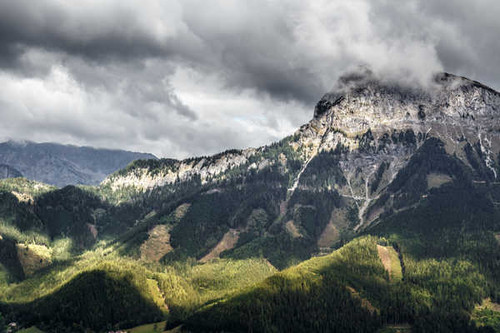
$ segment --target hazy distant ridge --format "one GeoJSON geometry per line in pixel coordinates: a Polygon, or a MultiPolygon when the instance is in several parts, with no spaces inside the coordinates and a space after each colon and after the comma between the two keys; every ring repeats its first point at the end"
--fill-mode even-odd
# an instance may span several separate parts
{"type": "Polygon", "coordinates": [[[137,159],[157,159],[153,154],[132,152],[120,150],[101,149],[49,143],[19,142],[9,141],[0,144],[0,164],[8,166],[18,171],[26,178],[58,186],[64,186],[70,184],[79,184],[94,185],[99,183],[108,175],[137,159]]]}

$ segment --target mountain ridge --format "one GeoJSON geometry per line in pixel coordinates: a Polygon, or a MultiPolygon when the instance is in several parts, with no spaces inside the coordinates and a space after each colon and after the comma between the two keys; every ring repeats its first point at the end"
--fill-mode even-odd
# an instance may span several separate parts
{"type": "MultiPolygon", "coordinates": [[[[319,137],[326,134],[326,129],[330,128],[330,138],[323,138],[331,146],[323,148],[334,149],[333,145],[340,142],[345,145],[357,146],[360,137],[369,131],[385,134],[393,130],[410,129],[422,135],[441,131],[440,126],[443,122],[452,121],[461,127],[453,128],[455,140],[464,135],[469,139],[475,139],[474,130],[468,132],[465,127],[475,127],[474,124],[485,122],[489,132],[500,131],[500,120],[492,118],[496,113],[500,112],[500,93],[478,82],[447,73],[442,73],[435,76],[434,90],[398,86],[393,83],[385,84],[378,81],[369,73],[355,75],[347,75],[339,80],[337,90],[324,95],[315,107],[312,120],[302,126],[293,135],[307,135],[307,131],[316,131],[315,135],[319,137]],[[382,106],[387,110],[397,110],[405,115],[397,116],[389,112],[381,113],[382,106]],[[332,137],[339,131],[343,132],[344,139],[332,137]],[[382,105],[385,98],[390,103],[396,102],[396,105],[382,105]],[[371,103],[376,104],[376,108],[365,107],[371,103]],[[343,113],[329,112],[335,108],[343,113]],[[447,95],[453,96],[453,100],[448,100],[447,95]],[[462,125],[456,120],[462,120],[462,125]],[[319,134],[318,127],[322,128],[319,134]]],[[[201,171],[206,160],[217,160],[226,159],[229,165],[236,166],[263,147],[238,150],[233,149],[207,158],[193,158],[177,161],[180,172],[186,173],[186,168],[189,164],[196,170],[201,171]]],[[[169,176],[165,183],[174,181],[175,177],[169,176]]],[[[211,174],[217,174],[221,170],[214,170],[211,174]]],[[[206,176],[201,173],[202,179],[206,176]]]]}
{"type": "MultiPolygon", "coordinates": [[[[298,129],[288,140],[287,144],[298,156],[300,166],[289,189],[291,193],[300,185],[300,177],[312,159],[323,151],[332,152],[341,147],[349,152],[339,164],[348,183],[338,190],[342,195],[363,202],[358,208],[362,210],[360,218],[373,200],[367,188],[383,164],[387,175],[377,181],[381,187],[386,186],[406,164],[427,138],[435,137],[442,141],[448,154],[456,154],[468,166],[476,157],[482,161],[475,167],[481,169],[475,178],[496,179],[499,167],[500,145],[500,94],[492,89],[476,82],[446,73],[436,75],[433,90],[401,88],[392,84],[385,84],[375,80],[369,72],[340,79],[338,91],[328,93],[317,103],[312,120],[298,129]]],[[[164,168],[146,165],[132,164],[128,173],[121,171],[106,178],[102,184],[116,190],[128,187],[138,187],[140,191],[147,191],[153,188],[199,177],[203,184],[222,178],[227,170],[244,167],[248,170],[266,168],[270,163],[287,164],[285,155],[271,162],[261,157],[268,147],[233,150],[206,158],[194,158],[170,163],[164,168]]]]}
{"type": "Polygon", "coordinates": [[[124,167],[134,160],[144,158],[157,159],[154,155],[150,154],[108,149],[101,149],[89,147],[81,147],[73,145],[64,145],[53,143],[38,143],[27,141],[7,141],[0,144],[0,162],[17,170],[24,176],[30,179],[62,187],[62,186],[75,184],[96,185],[111,173],[124,167]]]}

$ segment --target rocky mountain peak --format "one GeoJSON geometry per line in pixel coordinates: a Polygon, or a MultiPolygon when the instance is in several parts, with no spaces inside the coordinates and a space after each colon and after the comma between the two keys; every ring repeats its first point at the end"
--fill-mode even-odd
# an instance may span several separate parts
{"type": "Polygon", "coordinates": [[[315,108],[314,117],[310,125],[316,128],[327,128],[344,133],[347,137],[358,136],[369,130],[376,136],[391,132],[411,129],[415,133],[430,133],[440,136],[446,136],[453,141],[465,138],[471,141],[477,140],[479,136],[492,135],[496,137],[500,129],[500,94],[492,89],[472,80],[446,73],[437,74],[429,87],[407,87],[393,83],[378,81],[370,73],[349,75],[341,78],[335,90],[324,95],[315,108]]]}
{"type": "MultiPolygon", "coordinates": [[[[315,107],[314,118],[320,118],[329,110],[342,102],[344,106],[349,105],[353,108],[369,104],[373,104],[377,111],[383,112],[390,108],[391,115],[403,117],[408,115],[403,112],[408,104],[416,104],[418,111],[416,117],[422,121],[425,117],[422,108],[429,107],[435,111],[447,111],[452,108],[456,110],[455,115],[464,108],[472,107],[471,111],[479,113],[483,111],[490,112],[499,112],[500,93],[478,82],[447,73],[436,74],[430,85],[426,87],[413,87],[395,82],[385,81],[376,79],[371,73],[357,73],[345,75],[341,77],[332,91],[325,94],[315,107]]],[[[454,115],[451,111],[448,115],[454,115]]]]}
{"type": "Polygon", "coordinates": [[[448,200],[461,199],[473,189],[487,192],[493,189],[491,206],[500,204],[499,179],[500,171],[499,93],[476,82],[448,74],[439,74],[431,87],[408,87],[376,80],[370,75],[352,76],[339,81],[338,89],[325,95],[315,108],[315,117],[292,135],[269,145],[252,149],[226,151],[216,155],[179,160],[140,160],[106,178],[97,190],[107,202],[118,207],[140,207],[136,212],[116,215],[120,224],[148,229],[148,237],[157,232],[171,238],[171,251],[187,251],[201,261],[220,255],[222,251],[250,251],[254,254],[256,249],[270,250],[266,255],[278,261],[274,244],[289,243],[280,252],[286,256],[295,248],[302,248],[308,255],[317,250],[326,251],[342,242],[342,236],[376,227],[391,218],[430,203],[435,198],[448,205],[448,200]],[[172,230],[149,228],[159,221],[172,223],[172,230]],[[186,219],[175,216],[187,208],[186,219]],[[274,246],[260,247],[270,241],[274,246]]]}

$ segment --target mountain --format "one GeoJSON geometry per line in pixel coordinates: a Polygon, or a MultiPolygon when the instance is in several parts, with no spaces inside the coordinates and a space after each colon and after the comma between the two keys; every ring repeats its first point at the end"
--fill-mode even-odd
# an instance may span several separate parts
{"type": "Polygon", "coordinates": [[[117,150],[99,149],[49,143],[41,143],[8,141],[0,144],[0,171],[8,167],[11,172],[2,171],[3,178],[24,176],[30,179],[61,187],[71,184],[97,185],[108,175],[137,159],[155,159],[155,155],[117,150]]]}
{"type": "Polygon", "coordinates": [[[10,166],[5,164],[0,164],[0,178],[14,178],[23,177],[22,173],[10,166]]]}
{"type": "Polygon", "coordinates": [[[97,186],[71,186],[57,188],[21,178],[0,180],[0,310],[8,320],[17,320],[24,327],[36,325],[47,331],[102,331],[162,320],[161,328],[198,332],[287,332],[500,332],[500,93],[477,82],[446,73],[438,74],[429,87],[410,87],[378,80],[369,71],[342,77],[333,91],[326,94],[315,106],[313,118],[292,135],[267,146],[183,160],[165,159],[137,160],[110,175],[97,186]]]}
{"type": "Polygon", "coordinates": [[[203,215],[189,216],[189,222],[176,224],[171,233],[173,243],[188,255],[198,257],[205,255],[217,244],[213,241],[236,235],[238,242],[231,255],[243,257],[259,251],[280,267],[288,265],[296,249],[297,260],[302,260],[324,248],[334,247],[346,237],[380,222],[381,218],[410,209],[428,197],[430,193],[452,185],[489,187],[495,195],[499,164],[500,94],[476,82],[448,74],[437,75],[433,87],[428,90],[404,87],[375,80],[369,73],[341,78],[337,91],[326,94],[315,107],[314,118],[291,136],[275,144],[255,149],[227,151],[218,155],[178,161],[173,160],[139,161],[103,180],[101,188],[108,196],[130,201],[137,195],[148,192],[147,207],[160,212],[165,202],[172,202],[173,198],[192,204],[190,210],[203,209],[203,215]],[[275,250],[276,238],[286,238],[287,245],[279,251],[275,250]],[[187,233],[196,238],[200,237],[194,244],[186,244],[187,233]]]}

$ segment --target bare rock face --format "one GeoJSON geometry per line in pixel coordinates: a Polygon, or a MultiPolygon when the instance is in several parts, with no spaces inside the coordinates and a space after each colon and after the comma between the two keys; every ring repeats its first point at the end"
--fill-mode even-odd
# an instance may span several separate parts
{"type": "MultiPolygon", "coordinates": [[[[319,151],[332,150],[341,145],[353,152],[369,148],[383,159],[390,159],[390,156],[411,154],[425,138],[433,136],[443,140],[449,153],[459,152],[466,141],[473,145],[478,143],[485,157],[492,169],[496,162],[500,147],[500,94],[493,90],[477,82],[445,73],[436,75],[433,85],[427,89],[406,87],[377,81],[368,73],[341,78],[337,91],[328,93],[316,105],[313,119],[298,130],[295,135],[300,139],[289,144],[296,150],[300,150],[305,161],[319,151]],[[414,147],[403,147],[394,143],[393,136],[415,143],[414,147]]],[[[115,188],[126,186],[137,186],[147,189],[189,179],[198,175],[203,183],[233,168],[243,165],[249,161],[249,157],[259,153],[263,148],[257,149],[233,150],[210,157],[174,161],[154,174],[149,172],[149,167],[136,167],[126,174],[114,175],[105,180],[103,184],[111,184],[115,188]]],[[[270,163],[261,160],[259,165],[254,163],[250,168],[263,168],[270,163]]]]}
{"type": "Polygon", "coordinates": [[[366,78],[345,82],[340,85],[338,92],[326,94],[316,107],[314,119],[302,128],[301,132],[313,131],[320,135],[330,134],[328,142],[332,141],[333,134],[338,134],[338,140],[342,140],[352,148],[357,147],[356,139],[370,131],[376,145],[384,135],[404,131],[412,130],[415,135],[428,135],[442,138],[452,150],[455,143],[467,140],[471,142],[480,141],[490,153],[497,154],[500,149],[498,138],[500,131],[500,93],[473,81],[448,74],[441,74],[436,76],[433,86],[426,90],[400,87],[395,85],[385,84],[366,78]]]}
{"type": "Polygon", "coordinates": [[[383,173],[378,172],[378,188],[384,188],[392,181],[413,155],[426,140],[433,137],[443,142],[446,153],[456,156],[467,165],[473,164],[471,154],[475,154],[479,160],[475,163],[483,166],[491,180],[497,180],[499,167],[498,160],[500,149],[500,94],[493,90],[476,82],[449,74],[444,73],[436,76],[432,87],[425,89],[407,88],[375,81],[369,76],[359,76],[340,82],[338,91],[326,94],[316,106],[314,118],[296,133],[301,138],[297,144],[307,148],[307,155],[311,158],[322,151],[331,151],[342,146],[345,150],[340,165],[347,182],[339,191],[344,196],[355,200],[359,209],[360,226],[366,221],[365,213],[370,204],[380,196],[381,191],[370,191],[370,187],[377,177],[377,171],[384,167],[383,173]]]}
{"type": "Polygon", "coordinates": [[[126,172],[121,172],[111,175],[102,182],[101,186],[108,186],[114,191],[124,188],[132,187],[141,191],[145,191],[153,188],[190,180],[194,178],[199,179],[201,183],[206,183],[222,175],[228,170],[232,168],[238,167],[248,162],[248,158],[255,153],[255,149],[248,149],[243,151],[233,150],[210,157],[204,157],[185,160],[181,161],[165,159],[160,161],[160,165],[153,162],[145,165],[134,165],[126,172]]]}

